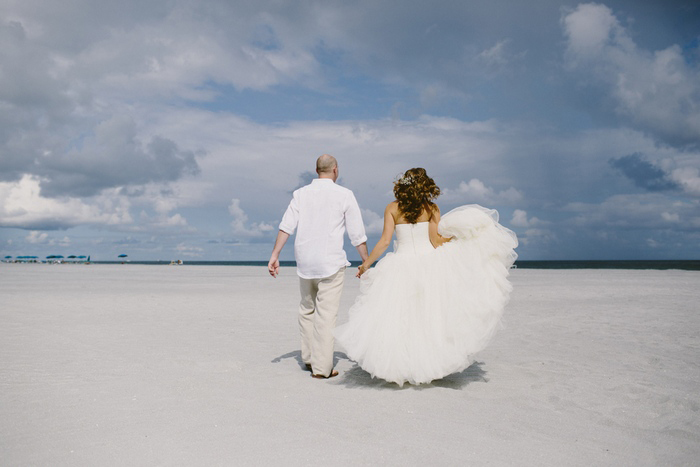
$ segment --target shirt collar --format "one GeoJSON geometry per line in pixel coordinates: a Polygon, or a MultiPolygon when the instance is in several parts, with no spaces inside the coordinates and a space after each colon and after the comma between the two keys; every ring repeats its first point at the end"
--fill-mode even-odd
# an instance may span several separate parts
{"type": "Polygon", "coordinates": [[[312,180],[312,183],[318,183],[316,182],[325,183],[327,182],[334,183],[332,179],[327,178],[316,178],[312,180]]]}

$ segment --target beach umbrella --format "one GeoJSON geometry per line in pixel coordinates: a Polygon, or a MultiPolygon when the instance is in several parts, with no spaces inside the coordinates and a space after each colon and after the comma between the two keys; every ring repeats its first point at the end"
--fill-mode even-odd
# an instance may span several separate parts
{"type": "Polygon", "coordinates": [[[7,257],[6,255],[4,259],[10,259],[13,257],[11,256],[8,255],[7,257]]]}
{"type": "Polygon", "coordinates": [[[68,256],[68,259],[73,259],[77,258],[76,255],[72,255],[68,256]]]}
{"type": "Polygon", "coordinates": [[[45,258],[47,259],[54,259],[57,257],[54,255],[50,255],[45,258]]]}
{"type": "Polygon", "coordinates": [[[85,255],[81,255],[76,258],[80,259],[85,259],[86,257],[85,255]]]}
{"type": "Polygon", "coordinates": [[[125,254],[121,254],[117,257],[121,258],[125,258],[129,256],[125,254]]]}

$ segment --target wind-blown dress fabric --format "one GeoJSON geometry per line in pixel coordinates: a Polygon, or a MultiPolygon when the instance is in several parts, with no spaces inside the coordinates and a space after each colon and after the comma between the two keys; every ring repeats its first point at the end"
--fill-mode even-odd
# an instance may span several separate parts
{"type": "Polygon", "coordinates": [[[498,212],[476,205],[468,205],[454,209],[442,217],[439,226],[440,235],[456,238],[436,249],[429,242],[428,222],[396,225],[395,251],[388,254],[363,276],[359,295],[349,312],[349,322],[335,329],[336,339],[350,358],[372,375],[400,385],[426,383],[463,370],[471,364],[473,355],[484,348],[497,330],[512,287],[507,278],[516,257],[517,238],[513,232],[498,224],[498,212]]]}

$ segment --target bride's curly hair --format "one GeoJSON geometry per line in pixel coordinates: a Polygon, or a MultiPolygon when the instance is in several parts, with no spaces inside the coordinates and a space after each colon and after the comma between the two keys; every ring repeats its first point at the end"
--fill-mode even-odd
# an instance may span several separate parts
{"type": "Polygon", "coordinates": [[[424,168],[413,168],[408,170],[399,178],[395,181],[393,191],[399,206],[399,210],[408,223],[414,224],[424,210],[431,212],[434,206],[433,200],[437,198],[440,194],[440,190],[432,178],[428,176],[424,168]]]}

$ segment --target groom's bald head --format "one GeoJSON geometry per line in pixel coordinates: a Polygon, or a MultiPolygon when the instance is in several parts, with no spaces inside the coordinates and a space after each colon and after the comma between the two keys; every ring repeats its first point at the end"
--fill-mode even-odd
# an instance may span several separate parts
{"type": "Polygon", "coordinates": [[[334,168],[337,168],[337,163],[336,159],[332,156],[328,154],[324,154],[317,159],[316,166],[316,171],[319,175],[324,174],[328,175],[328,174],[332,173],[334,168]]]}

